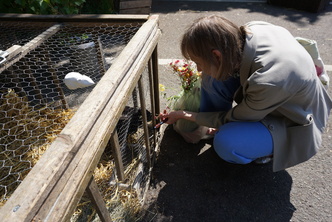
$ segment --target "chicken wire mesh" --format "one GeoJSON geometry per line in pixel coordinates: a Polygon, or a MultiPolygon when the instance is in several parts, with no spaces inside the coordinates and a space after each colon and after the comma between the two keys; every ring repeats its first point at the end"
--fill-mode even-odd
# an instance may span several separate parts
{"type": "MultiPolygon", "coordinates": [[[[22,181],[43,153],[65,126],[77,109],[94,87],[100,80],[105,72],[112,64],[116,58],[142,24],[141,22],[121,23],[64,23],[58,24],[51,22],[23,22],[1,21],[0,26],[0,50],[5,51],[13,46],[17,46],[19,54],[16,50],[14,55],[2,58],[0,66],[0,178],[0,206],[4,204],[11,194],[22,181]],[[60,27],[57,31],[48,36],[42,36],[43,42],[20,58],[20,49],[54,25],[60,27]],[[78,73],[89,78],[95,84],[85,85],[77,82],[76,88],[69,89],[63,80],[69,72],[78,73]],[[7,64],[16,59],[11,65],[7,64]]],[[[137,155],[139,148],[132,148],[130,152],[125,150],[132,145],[125,140],[134,130],[125,124],[122,126],[118,125],[119,136],[125,165],[129,166],[132,162],[132,157],[137,155]]],[[[137,100],[132,99],[132,104],[128,105],[123,115],[139,116],[137,100]]],[[[141,124],[138,116],[137,123],[141,124]]],[[[144,146],[140,141],[140,147],[144,146]]]]}
{"type": "MultiPolygon", "coordinates": [[[[148,71],[146,68],[142,75],[143,88],[142,92],[145,99],[145,107],[143,110],[139,97],[139,91],[138,86],[135,87],[125,107],[117,124],[116,129],[118,136],[121,158],[123,163],[125,178],[123,181],[119,181],[116,170],[114,166],[114,157],[112,143],[109,142],[97,167],[94,172],[94,178],[103,197],[110,214],[113,221],[136,221],[138,220],[145,192],[148,187],[150,174],[149,173],[150,167],[148,159],[152,157],[147,154],[147,149],[144,137],[145,133],[143,123],[142,112],[146,113],[148,124],[149,145],[151,149],[156,146],[154,138],[156,132],[153,127],[152,122],[153,114],[152,110],[148,71]]],[[[88,221],[99,221],[98,216],[90,201],[88,196],[84,195],[77,207],[71,221],[85,222],[88,221]]]]}

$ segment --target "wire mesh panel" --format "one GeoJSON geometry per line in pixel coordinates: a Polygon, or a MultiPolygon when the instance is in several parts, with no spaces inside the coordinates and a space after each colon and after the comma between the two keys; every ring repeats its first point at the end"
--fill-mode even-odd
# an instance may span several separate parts
{"type": "Polygon", "coordinates": [[[66,22],[58,24],[51,22],[25,22],[1,21],[0,26],[0,49],[4,52],[10,51],[11,47],[16,46],[15,50],[2,58],[0,66],[0,173],[0,189],[1,201],[0,206],[4,204],[11,194],[21,182],[43,153],[61,131],[94,87],[101,79],[105,72],[113,63],[121,51],[135,34],[142,24],[141,22],[121,23],[75,23],[66,22]],[[48,36],[44,32],[55,26],[60,27],[48,36]],[[31,47],[37,42],[36,47],[31,47]]]}
{"type": "Polygon", "coordinates": [[[5,50],[16,44],[17,45],[23,45],[27,43],[33,39],[35,37],[44,31],[45,31],[50,27],[56,23],[52,22],[45,22],[41,23],[31,22],[23,22],[15,21],[13,22],[8,21],[4,22],[0,22],[0,31],[1,29],[0,38],[0,50],[5,50]]]}
{"type": "MultiPolygon", "coordinates": [[[[117,170],[114,164],[114,157],[117,156],[113,153],[114,149],[110,141],[107,145],[100,161],[93,175],[110,213],[111,217],[115,221],[137,221],[139,216],[139,212],[142,205],[145,193],[149,183],[150,171],[149,156],[147,152],[147,147],[156,147],[154,138],[157,132],[152,123],[153,115],[153,108],[151,104],[151,93],[148,69],[145,69],[142,76],[143,89],[139,89],[138,85],[135,86],[128,100],[115,129],[117,133],[120,150],[121,159],[124,166],[124,178],[121,182],[117,176],[117,170]],[[147,118],[148,134],[148,144],[146,144],[144,127],[143,112],[145,112],[147,118]],[[144,107],[140,99],[139,93],[142,93],[144,98],[144,107]]],[[[96,219],[96,212],[87,196],[83,196],[71,220],[72,221],[87,221],[96,219]]]]}

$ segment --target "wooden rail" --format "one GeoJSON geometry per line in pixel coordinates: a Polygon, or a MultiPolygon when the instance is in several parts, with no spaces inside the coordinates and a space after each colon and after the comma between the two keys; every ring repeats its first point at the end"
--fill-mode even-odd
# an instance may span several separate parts
{"type": "Polygon", "coordinates": [[[105,74],[81,106],[73,117],[19,186],[8,201],[0,210],[2,221],[68,221],[72,215],[85,190],[91,185],[92,174],[107,144],[133,89],[137,84],[144,69],[152,55],[156,53],[157,42],[161,34],[158,28],[158,16],[151,16],[141,27],[121,53],[117,60],[105,74]]]}
{"type": "Polygon", "coordinates": [[[73,21],[78,22],[76,21],[89,22],[96,22],[105,21],[116,22],[120,21],[124,22],[137,21],[146,21],[149,17],[149,15],[137,15],[133,14],[127,15],[123,14],[123,15],[119,14],[115,15],[105,14],[90,14],[68,15],[44,15],[24,14],[4,13],[0,13],[0,18],[3,22],[4,20],[15,21],[21,20],[25,21],[28,20],[32,21],[34,20],[39,22],[42,21],[62,21],[60,22],[69,21],[73,21]]]}

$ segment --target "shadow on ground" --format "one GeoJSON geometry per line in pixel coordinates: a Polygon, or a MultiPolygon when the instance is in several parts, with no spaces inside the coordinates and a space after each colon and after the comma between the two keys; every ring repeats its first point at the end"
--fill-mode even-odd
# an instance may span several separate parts
{"type": "Polygon", "coordinates": [[[141,221],[173,221],[177,222],[186,221],[262,221],[290,221],[295,210],[294,206],[290,202],[290,192],[292,184],[292,179],[286,171],[282,171],[275,173],[272,172],[272,164],[260,165],[251,164],[247,165],[236,165],[225,162],[219,158],[211,146],[212,140],[204,141],[194,145],[186,143],[173,129],[170,125],[165,131],[159,156],[153,171],[151,188],[147,197],[147,204],[148,208],[145,217],[141,221]]]}
{"type": "Polygon", "coordinates": [[[212,2],[182,1],[178,1],[154,0],[152,4],[152,9],[153,13],[166,13],[175,12],[183,10],[198,11],[198,12],[207,11],[231,11],[235,9],[246,9],[248,14],[253,13],[262,13],[271,16],[277,17],[281,17],[288,21],[299,23],[303,22],[303,18],[307,18],[311,23],[314,23],[330,11],[332,7],[328,6],[320,13],[315,13],[298,10],[290,8],[276,6],[265,3],[250,3],[228,2],[223,2],[221,5],[220,2],[212,2]]]}

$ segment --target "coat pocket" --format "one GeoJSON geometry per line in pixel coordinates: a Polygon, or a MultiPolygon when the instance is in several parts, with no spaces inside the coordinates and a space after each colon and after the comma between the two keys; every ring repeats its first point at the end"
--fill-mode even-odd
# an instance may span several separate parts
{"type": "Polygon", "coordinates": [[[308,160],[311,157],[316,153],[316,143],[314,123],[314,119],[312,115],[311,114],[307,116],[307,123],[303,125],[294,126],[290,127],[287,128],[287,146],[289,150],[288,151],[288,159],[295,164],[308,160]]]}

